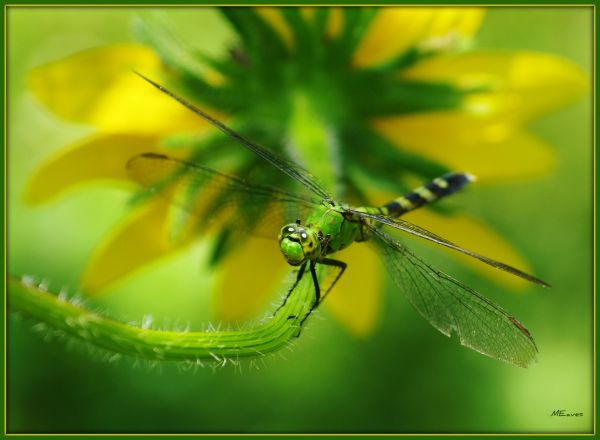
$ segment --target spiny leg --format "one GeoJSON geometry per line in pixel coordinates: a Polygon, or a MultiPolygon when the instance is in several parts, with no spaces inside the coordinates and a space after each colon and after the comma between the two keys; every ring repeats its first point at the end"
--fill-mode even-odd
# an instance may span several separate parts
{"type": "MultiPolygon", "coordinates": [[[[307,263],[304,263],[300,268],[298,271],[296,279],[294,283],[287,293],[281,305],[277,307],[273,314],[273,317],[278,313],[280,309],[284,307],[292,293],[294,291],[304,274],[307,263]]],[[[289,316],[288,319],[292,319],[296,317],[295,316],[289,316]]]]}
{"type": "Polygon", "coordinates": [[[341,269],[337,276],[321,298],[320,289],[315,268],[317,261],[311,261],[310,265],[310,269],[315,289],[315,300],[310,309],[299,323],[300,329],[296,337],[299,337],[301,330],[303,324],[310,314],[314,311],[335,285],[345,271],[347,264],[341,261],[327,258],[324,258],[318,261],[321,264],[337,267],[341,269]]]}

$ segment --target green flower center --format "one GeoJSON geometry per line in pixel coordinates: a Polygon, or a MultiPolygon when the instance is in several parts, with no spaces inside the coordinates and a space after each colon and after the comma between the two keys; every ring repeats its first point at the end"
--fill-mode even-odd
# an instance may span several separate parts
{"type": "MultiPolygon", "coordinates": [[[[448,84],[402,80],[401,71],[427,55],[412,47],[381,66],[358,69],[353,61],[354,53],[377,10],[372,8],[342,8],[342,27],[334,33],[326,29],[332,10],[318,7],[310,17],[298,8],[281,8],[280,14],[291,35],[289,42],[254,10],[249,8],[221,8],[223,15],[240,38],[227,54],[217,59],[190,53],[164,27],[145,21],[138,27],[144,39],[156,49],[171,77],[165,79],[181,94],[229,117],[228,125],[248,138],[295,160],[316,176],[320,183],[338,198],[352,203],[369,204],[367,188],[384,188],[399,194],[408,191],[407,177],[431,179],[448,171],[444,166],[418,156],[404,152],[372,129],[371,122],[375,118],[458,107],[467,92],[448,84]],[[209,83],[199,66],[217,73],[222,80],[218,85],[209,83]]],[[[192,145],[194,152],[191,159],[227,172],[291,191],[298,189],[292,181],[258,158],[232,146],[223,136],[217,135],[208,139],[203,138],[192,145]]]]}

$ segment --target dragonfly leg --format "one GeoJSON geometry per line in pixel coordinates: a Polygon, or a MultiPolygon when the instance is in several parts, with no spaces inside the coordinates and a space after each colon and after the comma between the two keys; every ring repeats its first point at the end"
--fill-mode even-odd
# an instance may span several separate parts
{"type": "MultiPolygon", "coordinates": [[[[277,307],[273,314],[273,317],[277,314],[282,307],[284,307],[292,293],[294,291],[304,274],[306,266],[305,262],[300,268],[297,273],[297,275],[296,279],[294,283],[287,293],[282,304],[277,307]]],[[[291,316],[287,319],[292,319],[296,317],[297,316],[291,316]]]]}
{"type": "Polygon", "coordinates": [[[299,330],[295,337],[299,337],[300,335],[303,324],[310,314],[315,310],[318,305],[320,301],[320,287],[318,281],[318,279],[315,268],[316,264],[316,261],[311,261],[309,267],[313,282],[315,290],[315,300],[309,311],[305,315],[302,319],[299,324],[299,330]]]}
{"type": "Polygon", "coordinates": [[[324,294],[321,300],[322,301],[328,294],[333,288],[345,271],[347,267],[347,263],[342,261],[328,258],[323,258],[318,263],[330,266],[338,267],[340,270],[338,274],[330,286],[324,294]]]}
{"type": "Polygon", "coordinates": [[[347,263],[334,259],[324,258],[318,261],[321,264],[332,266],[339,268],[340,270],[338,274],[332,283],[322,297],[321,296],[320,288],[315,268],[316,264],[316,261],[311,261],[310,266],[310,270],[315,289],[315,301],[310,309],[299,323],[300,329],[296,337],[300,336],[301,329],[303,324],[310,314],[314,311],[335,285],[344,272],[347,266],[347,263]]]}

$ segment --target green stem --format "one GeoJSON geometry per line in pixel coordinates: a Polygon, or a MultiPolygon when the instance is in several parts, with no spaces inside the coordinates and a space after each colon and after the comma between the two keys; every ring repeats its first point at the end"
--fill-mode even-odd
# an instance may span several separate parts
{"type": "Polygon", "coordinates": [[[169,331],[142,328],[129,325],[100,315],[38,288],[16,277],[10,276],[8,283],[8,299],[10,308],[46,325],[50,328],[61,331],[112,352],[151,360],[194,361],[246,358],[260,356],[277,350],[285,346],[299,334],[299,322],[309,310],[314,298],[314,290],[310,277],[304,277],[285,305],[268,321],[246,330],[189,332],[169,331]]]}

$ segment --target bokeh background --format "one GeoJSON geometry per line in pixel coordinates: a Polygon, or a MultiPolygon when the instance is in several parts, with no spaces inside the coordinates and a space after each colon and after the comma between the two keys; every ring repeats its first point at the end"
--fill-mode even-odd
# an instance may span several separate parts
{"type": "MultiPolygon", "coordinates": [[[[102,360],[101,353],[33,331],[35,323],[8,315],[7,425],[10,432],[565,432],[591,432],[593,421],[593,345],[592,199],[593,171],[591,94],[576,103],[535,122],[531,130],[552,144],[558,154],[558,167],[546,177],[494,186],[481,186],[463,195],[464,210],[480,217],[507,237],[532,263],[535,274],[552,283],[552,289],[532,288],[519,294],[493,284],[436,252],[430,255],[438,265],[490,297],[521,318],[535,336],[540,351],[539,362],[526,370],[506,365],[463,348],[434,331],[392,288],[386,293],[384,309],[376,333],[365,341],[351,337],[322,310],[293,350],[263,359],[258,368],[208,368],[185,372],[176,364],[154,365],[126,360],[115,364],[102,360]],[[549,415],[557,409],[583,413],[583,417],[563,418],[549,415]]],[[[89,47],[133,40],[130,23],[139,10],[127,8],[36,8],[12,7],[8,9],[8,108],[9,272],[14,275],[35,274],[53,286],[74,288],[92,249],[123,213],[130,193],[122,188],[94,184],[72,190],[69,194],[41,207],[26,206],[22,200],[26,180],[45,158],[91,130],[58,120],[39,107],[25,87],[29,69],[89,47]]],[[[138,323],[146,313],[168,326],[179,320],[200,327],[211,319],[211,275],[201,268],[206,247],[201,243],[136,273],[91,304],[117,318],[138,323]]],[[[476,42],[476,46],[543,51],[567,57],[592,77],[592,8],[490,8],[476,42]]],[[[178,25],[179,34],[207,53],[219,54],[233,36],[211,8],[169,10],[165,13],[178,25]]]]}

